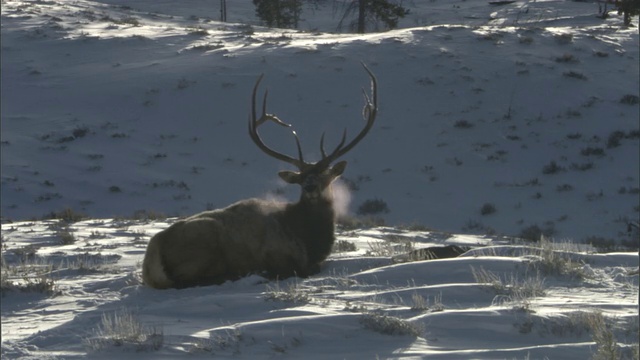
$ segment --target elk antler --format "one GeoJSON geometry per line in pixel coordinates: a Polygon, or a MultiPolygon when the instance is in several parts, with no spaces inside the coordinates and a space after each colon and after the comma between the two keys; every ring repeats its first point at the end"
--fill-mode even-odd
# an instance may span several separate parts
{"type": "Polygon", "coordinates": [[[328,166],[334,161],[348,152],[364,138],[373,125],[377,114],[377,81],[375,76],[363,62],[362,64],[371,79],[371,96],[363,89],[365,104],[363,108],[363,117],[366,121],[365,126],[356,137],[345,146],[347,132],[345,128],[340,142],[331,153],[327,156],[324,146],[324,132],[321,137],[320,147],[322,158],[318,163],[314,164],[305,162],[303,158],[302,151],[299,139],[295,131],[291,131],[295,138],[298,152],[298,159],[286,155],[272,149],[265,145],[257,132],[257,127],[268,121],[272,121],[277,124],[286,127],[291,127],[291,124],[286,123],[280,119],[274,114],[267,114],[266,109],[268,91],[265,91],[262,106],[262,112],[259,118],[257,118],[256,107],[256,97],[257,89],[264,75],[260,75],[253,89],[252,96],[251,114],[249,124],[249,132],[250,136],[256,145],[265,153],[279,160],[292,164],[302,171],[304,169],[315,165],[328,166]]]}
{"type": "Polygon", "coordinates": [[[257,80],[252,93],[252,101],[251,114],[249,124],[249,133],[251,138],[260,149],[267,154],[279,160],[292,164],[301,170],[308,164],[304,162],[300,142],[298,137],[295,131],[292,132],[295,138],[298,151],[299,158],[297,159],[281,153],[266,146],[257,132],[257,127],[267,121],[272,121],[277,124],[286,127],[291,127],[291,124],[288,124],[279,119],[275,114],[268,114],[266,111],[266,106],[268,94],[268,91],[265,91],[262,106],[262,113],[259,119],[256,116],[256,97],[257,89],[264,75],[263,73],[257,80]]]}
{"type": "Polygon", "coordinates": [[[364,138],[372,127],[376,117],[378,108],[377,105],[377,79],[367,66],[363,63],[361,63],[371,80],[371,98],[363,88],[363,94],[365,102],[363,109],[362,116],[366,121],[366,125],[354,139],[348,144],[344,146],[346,139],[347,132],[345,128],[340,142],[332,152],[327,156],[324,147],[324,132],[322,136],[320,144],[321,149],[322,159],[319,163],[322,163],[328,166],[331,163],[348,152],[364,138]]]}

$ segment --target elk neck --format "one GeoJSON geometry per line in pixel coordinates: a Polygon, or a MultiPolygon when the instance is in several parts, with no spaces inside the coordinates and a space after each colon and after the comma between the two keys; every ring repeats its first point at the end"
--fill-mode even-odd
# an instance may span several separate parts
{"type": "Polygon", "coordinates": [[[317,198],[309,199],[304,196],[296,203],[291,203],[286,206],[284,218],[287,226],[294,235],[303,242],[307,250],[310,263],[318,263],[324,260],[330,253],[334,242],[335,220],[335,212],[333,206],[333,202],[330,191],[317,198]]]}

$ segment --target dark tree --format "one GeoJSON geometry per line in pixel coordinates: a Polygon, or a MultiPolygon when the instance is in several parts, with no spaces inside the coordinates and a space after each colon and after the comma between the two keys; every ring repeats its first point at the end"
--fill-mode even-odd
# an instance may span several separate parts
{"type": "Polygon", "coordinates": [[[256,7],[256,15],[270,27],[287,28],[297,28],[302,10],[302,0],[253,0],[253,2],[256,7]]]}
{"type": "Polygon", "coordinates": [[[342,18],[338,26],[340,28],[345,20],[351,17],[357,12],[357,21],[354,26],[358,33],[365,33],[367,24],[371,22],[375,23],[380,22],[388,29],[393,29],[397,27],[399,20],[409,13],[408,9],[404,8],[399,0],[351,0],[347,4],[342,18]]]}
{"type": "Polygon", "coordinates": [[[625,26],[631,25],[631,17],[640,14],[640,0],[619,0],[615,3],[618,9],[618,14],[623,16],[623,21],[625,26]]]}
{"type": "Polygon", "coordinates": [[[221,22],[226,22],[227,20],[227,13],[226,0],[220,0],[220,9],[221,19],[220,17],[221,22]]]}

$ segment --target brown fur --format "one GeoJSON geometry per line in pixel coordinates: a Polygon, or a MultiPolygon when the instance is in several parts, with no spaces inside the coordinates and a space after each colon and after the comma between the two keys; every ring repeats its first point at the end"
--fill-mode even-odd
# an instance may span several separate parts
{"type": "Polygon", "coordinates": [[[346,163],[342,162],[320,174],[305,174],[303,178],[297,177],[290,179],[286,177],[296,173],[285,173],[280,175],[288,181],[305,184],[300,201],[296,203],[279,203],[256,199],[243,200],[223,209],[204,212],[177,222],[154,236],[150,241],[143,263],[143,282],[149,286],[156,288],[181,288],[202,285],[219,284],[227,280],[235,280],[249,274],[260,274],[272,279],[289,277],[294,275],[306,277],[319,271],[321,262],[329,255],[334,241],[334,212],[329,184],[344,170],[346,163]]]}

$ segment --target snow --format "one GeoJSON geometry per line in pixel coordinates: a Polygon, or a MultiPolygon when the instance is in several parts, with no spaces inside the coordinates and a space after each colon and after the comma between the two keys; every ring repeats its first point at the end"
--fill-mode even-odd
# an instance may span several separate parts
{"type": "MultiPolygon", "coordinates": [[[[559,241],[599,237],[620,242],[636,241],[626,230],[628,222],[638,221],[640,195],[639,106],[620,100],[638,95],[638,16],[627,29],[614,11],[606,21],[597,17],[596,2],[555,1],[519,1],[498,7],[485,1],[404,1],[411,11],[396,30],[358,35],[336,30],[341,2],[321,1],[305,6],[299,30],[262,28],[250,0],[228,2],[228,23],[218,23],[218,2],[149,0],[2,1],[1,138],[2,283],[2,357],[7,359],[134,358],[314,358],[585,359],[597,352],[591,320],[601,312],[626,358],[638,349],[638,253],[595,253],[586,246],[559,241]],[[384,227],[338,231],[338,239],[354,243],[356,251],[333,253],[315,277],[269,282],[256,275],[218,286],[158,291],[140,284],[140,265],[149,238],[179,217],[251,197],[296,199],[299,189],[280,183],[276,172],[290,168],[260,153],[245,134],[251,88],[260,74],[266,74],[260,89],[269,89],[269,110],[291,124],[300,136],[306,159],[317,159],[320,136],[324,131],[328,149],[337,144],[345,127],[351,137],[361,129],[362,89],[369,86],[361,60],[376,74],[379,84],[379,116],[369,136],[343,158],[349,164],[335,192],[344,211],[353,214],[364,201],[377,198],[388,204],[384,227]],[[538,271],[542,255],[537,245],[514,243],[510,237],[533,225],[552,231],[558,256],[569,257],[581,276],[538,271]],[[117,346],[105,334],[104,321],[129,314],[152,333],[117,346]],[[411,249],[452,244],[473,248],[460,258],[398,263],[410,244],[411,249]],[[40,218],[68,207],[91,218],[69,224],[40,218]],[[379,321],[407,326],[419,335],[388,335],[370,324],[379,321]],[[53,292],[22,292],[20,288],[43,277],[54,282],[53,292]],[[510,285],[503,289],[477,281],[474,272],[485,270],[510,285]],[[126,220],[138,211],[170,215],[168,220],[126,220]],[[545,294],[525,297],[513,289],[539,284],[545,294]],[[496,212],[481,214],[484,203],[494,205],[496,212]],[[616,130],[624,133],[617,144],[609,140],[616,130]],[[554,161],[557,171],[543,171],[554,161]],[[65,231],[74,237],[63,243],[65,231]]],[[[280,127],[264,127],[265,142],[285,153],[295,154],[294,139],[280,127]]]]}
{"type": "Polygon", "coordinates": [[[272,283],[256,275],[214,286],[183,289],[155,290],[140,283],[140,264],[149,236],[166,226],[166,222],[133,220],[95,220],[73,223],[69,227],[76,241],[62,246],[55,232],[67,225],[60,221],[3,224],[3,280],[18,286],[40,268],[48,266],[54,270],[47,276],[55,282],[52,294],[3,288],[2,307],[2,358],[49,359],[100,358],[177,358],[188,354],[195,358],[269,358],[280,357],[314,359],[333,358],[414,358],[431,357],[446,359],[547,358],[585,359],[595,352],[594,332],[583,317],[599,312],[605,317],[624,355],[631,356],[634,342],[637,350],[638,314],[638,253],[599,253],[561,250],[580,260],[581,277],[552,273],[544,275],[536,271],[536,247],[512,244],[509,240],[486,241],[479,236],[477,246],[459,258],[395,263],[390,256],[372,256],[371,239],[396,243],[401,236],[417,248],[447,243],[438,234],[386,228],[374,228],[358,233],[339,231],[337,240],[352,241],[358,248],[352,252],[332,254],[319,274],[306,279],[293,278],[272,283]],[[159,348],[153,348],[148,340],[131,340],[115,345],[105,333],[103,317],[113,317],[125,311],[147,329],[154,329],[162,338],[159,348]],[[391,317],[404,321],[417,330],[419,335],[386,334],[383,330],[366,326],[365,316],[391,317]],[[495,285],[476,280],[475,270],[489,271],[508,286],[499,291],[495,285]],[[536,282],[543,284],[536,296],[520,297],[508,288],[525,287],[536,282]],[[35,252],[31,257],[25,255],[30,245],[35,252]]]}

